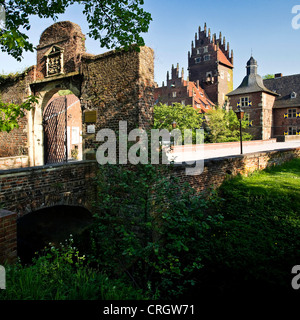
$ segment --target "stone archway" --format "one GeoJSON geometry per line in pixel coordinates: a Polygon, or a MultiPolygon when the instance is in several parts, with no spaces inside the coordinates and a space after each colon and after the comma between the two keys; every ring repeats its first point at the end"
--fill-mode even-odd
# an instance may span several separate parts
{"type": "MultiPolygon", "coordinates": [[[[43,114],[50,100],[55,94],[61,90],[68,90],[72,91],[75,96],[80,100],[81,84],[81,77],[78,73],[74,74],[63,77],[60,79],[44,81],[37,81],[31,84],[31,90],[37,94],[39,99],[39,103],[34,109],[30,111],[28,118],[28,123],[29,149],[29,160],[31,166],[39,166],[45,164],[44,141],[44,137],[43,114]]],[[[81,132],[82,130],[82,124],[81,122],[81,132]]]]}

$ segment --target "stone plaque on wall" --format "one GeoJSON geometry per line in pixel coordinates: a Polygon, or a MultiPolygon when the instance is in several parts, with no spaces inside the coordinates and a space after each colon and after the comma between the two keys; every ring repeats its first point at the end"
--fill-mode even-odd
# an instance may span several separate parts
{"type": "Polygon", "coordinates": [[[97,111],[86,111],[84,114],[84,122],[87,123],[96,123],[97,117],[97,111]]]}
{"type": "Polygon", "coordinates": [[[89,124],[91,125],[87,125],[87,133],[91,134],[95,133],[95,125],[93,124],[89,124]]]}

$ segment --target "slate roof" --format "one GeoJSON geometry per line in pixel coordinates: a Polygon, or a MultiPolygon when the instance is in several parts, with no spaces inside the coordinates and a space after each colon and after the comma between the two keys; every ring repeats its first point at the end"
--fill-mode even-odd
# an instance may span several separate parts
{"type": "Polygon", "coordinates": [[[300,74],[285,76],[277,78],[264,80],[264,85],[270,90],[275,91],[280,95],[276,98],[273,109],[274,108],[300,107],[300,74]],[[291,98],[291,93],[296,92],[296,98],[291,98]]]}
{"type": "Polygon", "coordinates": [[[261,76],[257,74],[257,62],[251,55],[251,57],[247,63],[247,74],[238,88],[227,94],[227,96],[231,96],[236,95],[253,93],[260,92],[264,92],[273,95],[277,96],[278,94],[273,91],[272,91],[265,87],[263,80],[261,76]]]}
{"type": "Polygon", "coordinates": [[[257,74],[252,74],[245,76],[241,84],[238,88],[231,92],[227,94],[227,96],[231,96],[235,95],[251,93],[258,92],[265,92],[276,96],[278,95],[274,92],[270,90],[265,86],[263,81],[261,77],[257,74]]]}

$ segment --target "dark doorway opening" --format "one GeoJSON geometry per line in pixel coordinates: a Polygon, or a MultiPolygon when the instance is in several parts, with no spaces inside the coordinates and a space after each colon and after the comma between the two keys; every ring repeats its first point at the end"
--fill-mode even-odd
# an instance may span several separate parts
{"type": "Polygon", "coordinates": [[[57,206],[43,209],[28,214],[18,220],[17,225],[18,249],[18,255],[22,263],[30,263],[36,252],[41,250],[50,243],[54,245],[58,245],[66,240],[70,238],[70,234],[77,236],[83,233],[93,222],[92,214],[85,208],[77,206],[57,206]]]}
{"type": "Polygon", "coordinates": [[[82,114],[80,100],[69,90],[60,90],[50,99],[44,110],[43,115],[44,143],[44,163],[47,164],[59,163],[71,161],[82,160],[82,114]]]}

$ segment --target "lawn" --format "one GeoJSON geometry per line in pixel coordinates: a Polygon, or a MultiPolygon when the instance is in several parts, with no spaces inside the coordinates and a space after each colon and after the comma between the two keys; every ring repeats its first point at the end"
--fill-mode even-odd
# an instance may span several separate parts
{"type": "Polygon", "coordinates": [[[203,289],[223,294],[230,291],[240,292],[244,290],[248,292],[270,291],[283,293],[291,291],[291,270],[293,266],[300,263],[300,159],[295,159],[283,165],[254,173],[248,177],[239,176],[224,182],[218,191],[218,195],[212,205],[212,210],[224,216],[223,223],[212,230],[211,237],[205,245],[208,252],[204,251],[206,266],[201,273],[203,289]]]}

